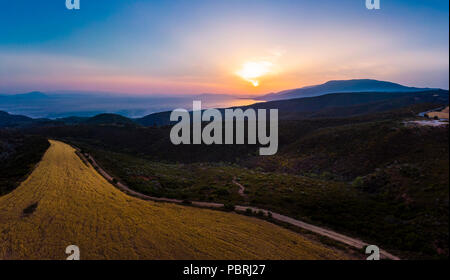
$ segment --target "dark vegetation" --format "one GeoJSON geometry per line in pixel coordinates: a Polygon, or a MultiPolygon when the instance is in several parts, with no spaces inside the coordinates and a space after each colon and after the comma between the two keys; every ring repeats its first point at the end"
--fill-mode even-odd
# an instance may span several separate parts
{"type": "Polygon", "coordinates": [[[93,155],[104,168],[132,188],[148,195],[178,198],[187,202],[195,200],[221,202],[227,205],[247,205],[257,206],[317,224],[323,225],[377,244],[409,258],[423,258],[448,257],[448,127],[437,128],[406,126],[403,121],[416,118],[418,112],[432,108],[437,104],[422,104],[393,111],[347,118],[307,119],[280,122],[280,146],[278,154],[272,157],[257,157],[255,146],[207,146],[201,145],[173,146],[168,138],[170,127],[151,127],[89,126],[85,125],[47,128],[34,131],[71,142],[93,155]],[[234,176],[246,189],[246,198],[238,195],[238,186],[232,183],[234,176]]]}
{"type": "MultiPolygon", "coordinates": [[[[27,130],[29,132],[59,138],[78,140],[94,145],[100,148],[108,150],[128,152],[147,159],[169,163],[174,162],[186,163],[203,162],[221,162],[240,163],[247,162],[253,166],[252,160],[258,153],[258,145],[184,145],[174,146],[170,140],[170,134],[171,126],[149,127],[114,125],[93,125],[81,124],[79,125],[39,127],[27,130]]],[[[397,110],[344,118],[326,118],[295,120],[284,120],[279,122],[279,153],[285,154],[295,152],[293,145],[301,139],[315,131],[320,131],[327,128],[364,123],[377,122],[385,120],[395,120],[400,121],[405,118],[413,118],[420,112],[433,108],[439,105],[426,103],[411,106],[397,110]]],[[[271,157],[263,162],[266,168],[270,167],[271,157]]],[[[258,156],[258,161],[263,158],[258,156]]],[[[364,137],[361,141],[365,141],[364,137]]]]}
{"type": "Polygon", "coordinates": [[[131,119],[119,115],[113,114],[99,114],[99,115],[89,118],[84,121],[84,123],[89,124],[101,124],[120,125],[136,125],[131,119]]]}
{"type": "Polygon", "coordinates": [[[444,104],[448,103],[448,91],[440,90],[429,90],[431,91],[413,92],[381,92],[341,93],[329,94],[316,97],[301,98],[288,100],[273,101],[264,103],[258,103],[247,107],[258,108],[278,108],[280,111],[280,119],[302,119],[306,118],[343,117],[355,116],[382,112],[397,109],[416,104],[427,103],[444,104]]]}
{"type": "Polygon", "coordinates": [[[48,140],[41,136],[26,136],[19,132],[8,130],[0,130],[0,195],[3,195],[15,189],[26,177],[40,160],[49,146],[48,140]]]}
{"type": "MultiPolygon", "coordinates": [[[[86,148],[106,170],[121,178],[127,185],[140,192],[155,196],[178,198],[187,201],[194,200],[220,202],[230,205],[249,205],[261,207],[316,224],[320,224],[348,234],[363,238],[409,258],[448,257],[448,149],[444,146],[447,140],[448,129],[437,130],[426,128],[418,132],[430,140],[429,146],[424,148],[434,156],[415,161],[419,154],[411,153],[411,158],[406,154],[396,160],[380,165],[366,174],[347,181],[331,179],[329,175],[323,173],[310,173],[305,176],[276,172],[267,172],[262,168],[246,168],[237,164],[215,163],[169,164],[147,160],[128,154],[107,151],[90,146],[86,148]],[[234,176],[246,189],[246,198],[238,195],[238,187],[232,183],[234,176]]],[[[347,167],[355,165],[353,161],[347,167]]]]}
{"type": "Polygon", "coordinates": [[[46,119],[35,119],[27,117],[28,116],[16,115],[9,114],[6,112],[0,111],[0,129],[3,128],[20,128],[41,126],[45,126],[54,123],[53,121],[46,119]]]}

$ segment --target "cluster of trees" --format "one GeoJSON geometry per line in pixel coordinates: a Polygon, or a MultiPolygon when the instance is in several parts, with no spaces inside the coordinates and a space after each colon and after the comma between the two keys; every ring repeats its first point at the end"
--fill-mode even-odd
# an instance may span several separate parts
{"type": "Polygon", "coordinates": [[[40,161],[43,155],[49,146],[49,142],[43,136],[28,136],[16,131],[6,130],[0,130],[0,196],[9,192],[16,188],[27,176],[33,169],[36,164],[40,161]]]}

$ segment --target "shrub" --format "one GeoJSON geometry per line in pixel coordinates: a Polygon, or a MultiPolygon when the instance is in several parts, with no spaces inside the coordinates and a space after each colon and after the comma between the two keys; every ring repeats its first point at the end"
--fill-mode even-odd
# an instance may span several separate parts
{"type": "Polygon", "coordinates": [[[406,164],[407,165],[403,165],[400,169],[401,174],[406,177],[412,178],[416,178],[420,176],[420,171],[417,167],[406,164]]]}
{"type": "Polygon", "coordinates": [[[231,203],[228,203],[224,204],[224,209],[227,211],[234,211],[235,209],[235,205],[231,203]]]}
{"type": "Polygon", "coordinates": [[[359,176],[355,178],[352,183],[352,186],[356,188],[362,188],[364,184],[364,177],[359,176]]]}
{"type": "Polygon", "coordinates": [[[215,194],[216,194],[220,196],[227,196],[229,195],[229,191],[225,189],[222,188],[217,190],[216,189],[215,194]]]}
{"type": "Polygon", "coordinates": [[[29,215],[31,214],[37,209],[38,203],[36,203],[38,202],[34,203],[30,205],[26,208],[23,210],[23,214],[25,215],[29,215]]]}

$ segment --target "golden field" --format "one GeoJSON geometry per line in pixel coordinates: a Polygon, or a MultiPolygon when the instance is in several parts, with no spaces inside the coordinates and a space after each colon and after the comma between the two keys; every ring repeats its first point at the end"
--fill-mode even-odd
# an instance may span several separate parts
{"type": "Polygon", "coordinates": [[[56,141],[50,141],[51,145],[34,171],[16,190],[0,198],[0,259],[66,259],[65,248],[73,244],[80,247],[81,259],[339,259],[345,256],[318,243],[304,238],[298,234],[261,220],[236,214],[171,204],[145,201],[127,195],[118,190],[95,171],[93,167],[82,162],[71,146],[56,141]],[[24,214],[24,209],[37,202],[36,211],[30,214],[24,214]]]}
{"type": "Polygon", "coordinates": [[[427,116],[430,118],[434,118],[436,117],[440,119],[449,119],[449,107],[447,106],[446,108],[441,111],[435,111],[427,113],[427,116]]]}

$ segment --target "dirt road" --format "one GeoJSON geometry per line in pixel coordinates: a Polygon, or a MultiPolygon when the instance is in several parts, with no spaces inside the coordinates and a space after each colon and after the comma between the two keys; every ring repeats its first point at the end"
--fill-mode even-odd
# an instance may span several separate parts
{"type": "MultiPolygon", "coordinates": [[[[236,205],[234,210],[244,212],[248,209],[250,209],[254,212],[263,212],[266,217],[270,211],[273,219],[304,229],[340,242],[358,249],[362,249],[369,245],[375,245],[373,244],[369,244],[361,240],[344,235],[325,228],[316,226],[287,216],[264,209],[248,206],[236,205]]],[[[132,190],[127,186],[118,181],[115,185],[120,189],[126,193],[145,200],[150,200],[164,202],[177,203],[181,204],[184,201],[176,199],[154,197],[145,195],[132,190]]],[[[191,205],[200,207],[215,208],[221,208],[225,205],[220,203],[205,202],[192,201],[191,205]]],[[[113,179],[105,170],[101,168],[92,156],[88,154],[88,156],[92,163],[99,173],[103,175],[107,180],[112,181],[113,179]]],[[[400,260],[400,258],[384,250],[380,249],[381,258],[395,260],[400,260]]],[[[245,188],[240,184],[234,178],[232,182],[240,187],[239,194],[244,195],[245,188]]]]}

